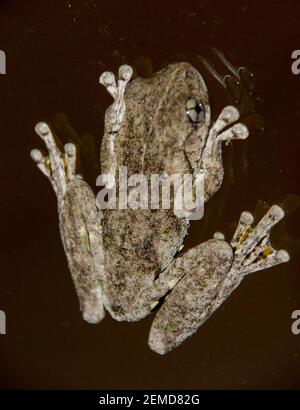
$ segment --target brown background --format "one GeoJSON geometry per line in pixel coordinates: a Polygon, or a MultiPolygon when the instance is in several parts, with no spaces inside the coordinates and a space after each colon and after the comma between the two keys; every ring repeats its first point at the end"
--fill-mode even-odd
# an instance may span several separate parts
{"type": "MultiPolygon", "coordinates": [[[[99,74],[106,69],[116,70],[125,61],[147,72],[150,59],[154,70],[178,59],[192,61],[197,67],[197,56],[202,50],[217,46],[235,66],[244,65],[254,71],[265,124],[265,133],[253,132],[247,142],[239,142],[225,150],[225,160],[232,164],[234,179],[222,188],[207,206],[205,219],[192,224],[188,247],[210,237],[216,229],[227,232],[244,209],[254,209],[257,201],[280,202],[290,193],[299,193],[300,104],[299,100],[300,78],[291,73],[291,52],[300,47],[300,4],[297,0],[273,1],[128,1],[2,1],[0,5],[0,48],[7,53],[7,75],[0,77],[1,193],[1,243],[0,308],[7,313],[7,336],[0,336],[0,386],[4,388],[285,388],[300,388],[300,337],[291,334],[291,312],[300,307],[299,253],[295,252],[291,263],[249,276],[229,299],[193,337],[166,357],[161,357],[148,350],[147,337],[153,316],[134,324],[114,322],[109,316],[98,326],[88,325],[81,319],[57,228],[56,201],[50,185],[35,167],[29,156],[30,148],[43,146],[32,129],[40,119],[51,121],[58,112],[64,112],[79,135],[87,132],[95,136],[99,145],[103,129],[103,114],[111,99],[98,84],[99,74]],[[242,172],[241,157],[244,152],[247,159],[242,172]]],[[[209,80],[213,108],[222,106],[225,93],[209,80]]],[[[296,238],[299,232],[299,209],[288,217],[287,227],[290,235],[296,238]]],[[[97,171],[89,169],[89,177],[93,183],[97,171]]]]}

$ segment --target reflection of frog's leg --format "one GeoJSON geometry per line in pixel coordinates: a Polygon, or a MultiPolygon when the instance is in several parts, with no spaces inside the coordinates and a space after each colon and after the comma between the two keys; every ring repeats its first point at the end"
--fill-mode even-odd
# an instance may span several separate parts
{"type": "Polygon", "coordinates": [[[133,71],[131,67],[127,65],[122,65],[119,69],[119,79],[117,84],[114,74],[108,71],[101,74],[99,81],[106,89],[113,98],[114,100],[113,104],[106,110],[105,117],[105,132],[107,136],[107,150],[108,156],[107,161],[110,167],[104,173],[115,175],[116,169],[116,158],[114,148],[114,140],[116,135],[122,124],[125,114],[126,107],[124,97],[126,86],[132,75],[133,71]]]}
{"type": "Polygon", "coordinates": [[[222,63],[228,70],[230,74],[223,75],[219,74],[211,64],[201,56],[200,59],[203,64],[210,73],[226,90],[231,103],[238,108],[243,118],[247,117],[255,112],[255,102],[253,97],[254,83],[254,74],[244,67],[240,67],[237,69],[230,63],[220,51],[214,49],[214,53],[222,63]]]}
{"type": "Polygon", "coordinates": [[[239,110],[244,121],[246,117],[257,115],[257,120],[261,121],[261,117],[255,113],[255,104],[256,102],[253,93],[255,86],[254,76],[252,72],[242,66],[237,69],[231,64],[219,50],[213,49],[215,54],[227,69],[229,70],[230,74],[225,75],[222,79],[217,73],[212,74],[216,77],[218,76],[220,81],[226,89],[232,104],[234,104],[239,110]]]}
{"type": "Polygon", "coordinates": [[[226,299],[247,274],[285,262],[289,261],[289,256],[285,250],[276,251],[271,246],[269,236],[271,228],[284,216],[284,212],[279,206],[273,205],[254,229],[250,228],[254,218],[247,212],[242,213],[237,229],[230,244],[225,241],[222,234],[216,233],[215,238],[195,247],[182,256],[177,258],[168,273],[169,278],[176,277],[178,269],[182,271],[182,276],[166,298],[153,323],[149,337],[149,344],[152,350],[164,354],[176,347],[195,332],[226,299]]]}
{"type": "Polygon", "coordinates": [[[82,177],[76,174],[76,148],[74,144],[69,143],[65,145],[65,154],[61,153],[57,147],[51,131],[46,123],[39,123],[36,127],[36,131],[46,144],[50,157],[44,157],[40,151],[35,149],[31,151],[31,155],[38,167],[49,179],[57,196],[58,203],[59,223],[61,236],[73,281],[77,292],[83,317],[87,321],[91,323],[97,323],[103,318],[104,314],[102,290],[100,284],[104,270],[104,259],[102,247],[102,241],[101,214],[97,211],[94,193],[86,182],[82,180],[82,177]]]}
{"type": "MultiPolygon", "coordinates": [[[[244,67],[240,67],[237,69],[230,63],[220,51],[213,49],[215,54],[221,62],[228,72],[226,75],[220,75],[206,59],[200,58],[205,67],[210,73],[225,89],[231,105],[237,107],[240,113],[243,123],[246,123],[249,130],[257,132],[263,132],[263,118],[257,111],[257,106],[259,106],[259,100],[255,92],[255,82],[253,73],[244,67]]],[[[246,173],[247,169],[247,165],[246,150],[247,144],[243,144],[239,151],[239,167],[240,173],[246,173]]]]}
{"type": "Polygon", "coordinates": [[[213,49],[214,52],[222,62],[234,75],[238,76],[238,71],[225,57],[220,51],[214,48],[213,49]]]}
{"type": "Polygon", "coordinates": [[[222,153],[221,148],[222,142],[228,143],[229,141],[237,139],[244,139],[248,137],[248,130],[246,126],[240,123],[235,123],[232,127],[228,127],[239,119],[239,111],[234,106],[228,106],[223,109],[214,125],[210,129],[205,148],[201,159],[200,168],[204,170],[205,200],[206,201],[218,190],[222,183],[223,177],[222,153]]]}

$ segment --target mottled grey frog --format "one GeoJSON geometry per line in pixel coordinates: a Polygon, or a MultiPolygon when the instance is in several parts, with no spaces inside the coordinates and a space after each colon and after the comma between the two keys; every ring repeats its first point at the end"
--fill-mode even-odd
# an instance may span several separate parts
{"type": "MultiPolygon", "coordinates": [[[[284,216],[284,210],[275,204],[253,229],[253,216],[248,212],[242,213],[235,233],[230,243],[226,242],[222,234],[218,233],[211,239],[178,256],[188,230],[189,222],[186,213],[178,214],[172,209],[98,209],[93,191],[76,171],[76,146],[71,143],[66,144],[64,154],[57,148],[52,131],[46,123],[37,123],[36,131],[46,144],[50,156],[44,157],[39,150],[32,150],[31,154],[40,170],[49,178],[57,195],[60,231],[71,274],[77,291],[83,318],[90,323],[98,323],[104,318],[104,308],[117,320],[136,321],[148,315],[156,306],[160,305],[150,331],[149,344],[151,349],[161,354],[167,353],[193,334],[204,322],[226,299],[248,273],[269,267],[289,260],[289,256],[285,250],[276,251],[271,246],[269,236],[271,228],[284,216]]],[[[114,100],[105,115],[105,132],[101,149],[102,174],[118,175],[118,166],[127,166],[128,175],[139,173],[149,176],[154,173],[181,174],[202,172],[204,176],[204,198],[206,202],[220,187],[223,179],[221,143],[248,137],[248,128],[239,121],[239,110],[232,106],[226,106],[212,125],[208,93],[204,80],[198,71],[188,63],[177,63],[168,66],[150,78],[136,78],[131,80],[132,70],[130,66],[120,66],[118,81],[111,72],[102,73],[100,80],[114,100]]]]}

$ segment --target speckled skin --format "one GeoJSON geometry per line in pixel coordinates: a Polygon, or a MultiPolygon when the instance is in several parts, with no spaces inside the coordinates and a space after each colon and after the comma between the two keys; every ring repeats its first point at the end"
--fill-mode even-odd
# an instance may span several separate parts
{"type": "Polygon", "coordinates": [[[62,240],[67,258],[72,277],[77,293],[83,317],[88,321],[93,322],[99,322],[104,316],[104,308],[102,302],[102,292],[101,281],[103,268],[103,255],[101,243],[102,239],[101,232],[101,217],[96,207],[93,191],[85,181],[75,179],[68,183],[63,206],[59,215],[59,223],[62,240]],[[95,312],[92,316],[89,312],[95,312]],[[88,276],[85,272],[89,272],[88,276]]]}
{"type": "Polygon", "coordinates": [[[226,277],[230,269],[233,257],[233,251],[230,245],[224,241],[212,239],[190,250],[182,256],[177,258],[170,271],[180,271],[185,274],[165,300],[152,325],[149,337],[149,344],[151,348],[159,353],[164,354],[178,346],[188,337],[195,333],[201,325],[213,312],[218,307],[214,302],[226,277]]]}
{"type": "MultiPolygon", "coordinates": [[[[190,222],[184,214],[179,217],[172,209],[114,209],[101,211],[97,208],[93,190],[76,173],[76,148],[74,144],[66,144],[64,154],[59,151],[50,127],[44,122],[36,125],[36,131],[48,148],[49,156],[45,158],[39,150],[32,150],[31,155],[38,167],[50,180],[58,199],[58,210],[61,236],[84,319],[90,323],[98,323],[104,316],[104,307],[117,320],[135,321],[145,317],[159,302],[163,301],[150,330],[149,345],[156,353],[165,354],[180,344],[195,332],[226,299],[239,284],[246,274],[287,261],[289,257],[285,251],[275,251],[270,244],[269,235],[271,229],[285,214],[279,206],[272,206],[256,227],[252,229],[253,217],[249,212],[242,212],[236,232],[229,245],[220,234],[176,258],[177,252],[182,246],[190,222]]],[[[114,103],[106,110],[104,135],[101,151],[102,174],[115,175],[118,189],[118,166],[127,166],[128,177],[134,173],[147,175],[204,172],[204,194],[206,202],[219,188],[223,178],[221,142],[247,138],[248,130],[243,124],[237,123],[239,116],[238,110],[231,106],[225,107],[214,124],[210,127],[210,109],[207,90],[201,75],[189,63],[178,63],[169,66],[148,79],[137,78],[129,82],[132,72],[131,66],[121,66],[117,83],[113,74],[108,72],[102,74],[100,81],[113,97],[114,103]],[[187,100],[192,97],[202,102],[205,108],[205,115],[201,123],[192,123],[187,113],[187,100]]]]}
{"type": "MultiPolygon", "coordinates": [[[[210,121],[210,112],[206,87],[200,74],[190,64],[183,63],[169,66],[149,79],[138,78],[131,81],[127,86],[125,95],[126,111],[124,121],[115,140],[115,150],[118,165],[127,165],[128,176],[134,173],[142,173],[148,176],[153,173],[191,173],[197,167],[205,141],[210,121]],[[207,115],[205,121],[198,127],[193,127],[186,114],[186,101],[191,94],[205,103],[207,115]]],[[[151,311],[141,311],[139,300],[143,291],[153,284],[155,277],[168,266],[181,246],[189,223],[184,219],[178,219],[172,210],[141,210],[137,211],[129,210],[104,210],[103,232],[106,272],[105,290],[111,313],[117,320],[138,320],[151,311]]],[[[101,154],[102,173],[108,172],[109,164],[109,155],[106,150],[108,137],[107,133],[103,138],[101,154]]]]}
{"type": "MultiPolygon", "coordinates": [[[[169,66],[148,79],[136,78],[127,84],[125,95],[126,111],[124,120],[115,140],[115,150],[118,164],[128,166],[128,173],[142,173],[146,174],[164,172],[168,173],[181,172],[190,172],[195,169],[201,156],[210,123],[210,110],[206,85],[197,70],[187,63],[178,63],[169,66]],[[206,114],[205,121],[197,127],[193,126],[186,114],[186,102],[189,96],[194,96],[203,102],[206,108],[206,114]]],[[[107,133],[105,133],[102,144],[101,157],[101,165],[102,173],[105,173],[108,168],[109,157],[106,152],[107,142],[107,133]]],[[[109,130],[108,124],[105,130],[109,130]]]]}

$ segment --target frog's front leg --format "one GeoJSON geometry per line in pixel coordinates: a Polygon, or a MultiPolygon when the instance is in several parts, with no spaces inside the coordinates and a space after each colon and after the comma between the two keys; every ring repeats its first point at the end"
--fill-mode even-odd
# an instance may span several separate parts
{"type": "Polygon", "coordinates": [[[277,251],[272,248],[269,236],[271,228],[284,216],[284,211],[274,204],[254,229],[250,228],[254,217],[248,212],[242,213],[237,229],[230,244],[224,241],[219,233],[215,238],[195,247],[182,256],[178,257],[168,273],[169,279],[173,275],[178,282],[171,292],[166,298],[152,325],[149,338],[149,344],[152,350],[164,354],[176,347],[195,332],[226,299],[247,274],[285,262],[289,261],[289,256],[286,251],[282,250],[277,251]],[[180,270],[181,280],[177,275],[180,270]]]}
{"type": "MultiPolygon", "coordinates": [[[[222,142],[228,143],[232,140],[241,139],[246,139],[249,134],[247,127],[244,124],[237,122],[239,118],[239,111],[233,106],[226,106],[222,111],[216,121],[212,126],[209,131],[205,146],[203,152],[195,170],[194,171],[194,175],[198,177],[201,173],[204,178],[203,198],[206,203],[214,193],[217,192],[221,185],[223,180],[224,172],[222,158],[222,142]]],[[[179,192],[179,198],[183,198],[183,200],[179,207],[175,207],[174,212],[178,218],[190,218],[194,210],[192,210],[191,205],[185,198],[189,196],[182,195],[186,189],[183,183],[179,192]]],[[[200,184],[199,188],[201,193],[202,178],[196,179],[195,180],[193,189],[197,190],[197,184],[200,184]]]]}
{"type": "Polygon", "coordinates": [[[97,323],[104,317],[103,298],[101,283],[104,272],[104,259],[102,247],[101,213],[97,211],[94,193],[86,182],[82,180],[81,176],[76,174],[76,146],[71,143],[65,144],[63,155],[57,147],[53,135],[47,123],[38,123],[35,129],[38,135],[42,138],[49,152],[49,156],[45,158],[39,150],[35,149],[31,151],[31,155],[38,167],[49,179],[57,196],[60,232],[69,267],[79,300],[83,318],[90,323],[97,323]]]}
{"type": "Polygon", "coordinates": [[[233,106],[226,106],[220,114],[217,120],[210,129],[204,150],[199,164],[199,168],[204,170],[204,198],[206,202],[220,187],[222,183],[224,173],[222,161],[222,142],[228,143],[233,140],[240,139],[246,139],[249,134],[247,127],[241,123],[237,123],[239,116],[239,111],[233,106]]]}
{"type": "Polygon", "coordinates": [[[126,86],[132,75],[133,71],[131,67],[127,65],[122,65],[119,69],[119,79],[116,83],[115,75],[111,72],[107,71],[101,74],[99,81],[105,87],[109,94],[113,97],[114,101],[107,109],[105,115],[105,133],[103,141],[104,148],[101,154],[101,165],[103,174],[110,174],[115,177],[117,164],[114,144],[117,133],[122,125],[126,110],[125,99],[125,92],[126,86]]]}

